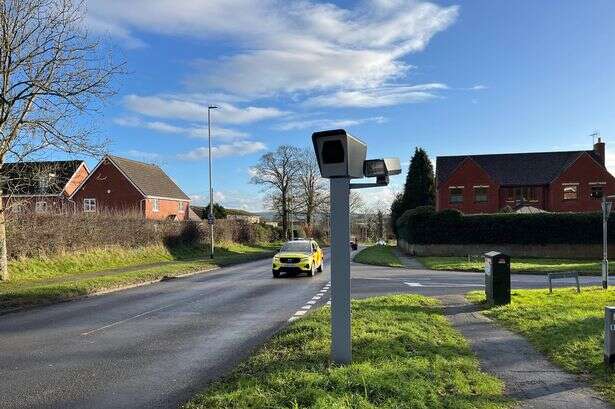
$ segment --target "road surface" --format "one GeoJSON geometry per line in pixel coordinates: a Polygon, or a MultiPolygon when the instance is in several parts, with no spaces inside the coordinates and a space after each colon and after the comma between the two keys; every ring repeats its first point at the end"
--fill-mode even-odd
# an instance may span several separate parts
{"type": "MultiPolygon", "coordinates": [[[[0,316],[0,408],[175,408],[203,388],[210,381],[226,373],[256,347],[291,320],[298,318],[328,301],[330,272],[327,264],[324,272],[311,278],[305,277],[272,279],[269,259],[83,300],[0,316]]],[[[419,293],[432,296],[463,293],[484,287],[482,273],[436,272],[425,270],[394,269],[352,264],[352,289],[354,298],[395,293],[419,293]]],[[[546,287],[545,276],[513,275],[513,288],[529,288],[546,287]]],[[[582,284],[600,284],[600,277],[581,277],[582,284]]]]}

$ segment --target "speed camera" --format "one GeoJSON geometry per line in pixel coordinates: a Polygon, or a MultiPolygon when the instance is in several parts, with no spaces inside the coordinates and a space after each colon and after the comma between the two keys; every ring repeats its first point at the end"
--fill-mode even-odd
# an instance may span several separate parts
{"type": "Polygon", "coordinates": [[[340,177],[349,178],[362,178],[367,150],[366,144],[361,141],[342,129],[331,130],[312,133],[312,139],[322,178],[336,178],[340,177]]]}
{"type": "Polygon", "coordinates": [[[383,159],[366,160],[364,163],[364,173],[365,177],[380,177],[396,175],[401,173],[401,167],[400,162],[398,158],[385,158],[383,159]]]}

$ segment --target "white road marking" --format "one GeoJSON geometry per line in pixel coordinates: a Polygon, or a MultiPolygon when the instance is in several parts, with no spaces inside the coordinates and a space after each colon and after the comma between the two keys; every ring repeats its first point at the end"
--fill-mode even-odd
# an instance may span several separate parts
{"type": "Polygon", "coordinates": [[[425,284],[420,283],[416,282],[405,282],[403,283],[411,287],[433,287],[437,288],[440,287],[483,287],[486,285],[482,284],[459,283],[432,282],[425,284]]]}
{"type": "MultiPolygon", "coordinates": [[[[323,295],[329,291],[330,282],[328,282],[316,295],[312,297],[312,299],[306,302],[306,305],[302,306],[300,310],[296,311],[294,315],[288,319],[288,322],[292,322],[296,320],[307,313],[317,302],[317,301],[321,299],[323,295]]],[[[330,305],[330,300],[326,303],[330,305]]]]}
{"type": "Polygon", "coordinates": [[[104,326],[85,332],[80,335],[85,336],[110,328],[111,328],[129,321],[148,315],[179,304],[180,303],[176,303],[167,305],[148,311],[144,312],[128,318],[114,322],[104,326]]]}

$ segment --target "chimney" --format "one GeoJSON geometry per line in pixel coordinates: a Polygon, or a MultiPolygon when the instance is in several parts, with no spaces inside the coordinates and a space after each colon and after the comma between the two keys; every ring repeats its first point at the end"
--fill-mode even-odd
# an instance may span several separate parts
{"type": "Polygon", "coordinates": [[[594,154],[598,157],[601,164],[605,166],[605,144],[599,136],[597,141],[594,145],[594,154]]]}

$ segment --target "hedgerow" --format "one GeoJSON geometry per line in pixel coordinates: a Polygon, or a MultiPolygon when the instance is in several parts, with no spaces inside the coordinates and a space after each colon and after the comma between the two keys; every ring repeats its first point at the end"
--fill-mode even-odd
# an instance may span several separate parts
{"type": "MultiPolygon", "coordinates": [[[[502,213],[496,214],[464,215],[456,210],[444,210],[437,213],[433,207],[426,206],[406,211],[397,221],[398,238],[413,244],[532,244],[596,244],[602,242],[602,215],[598,213],[550,213],[528,214],[502,213]]],[[[615,218],[610,218],[609,223],[609,240],[615,240],[615,218]]]]}

